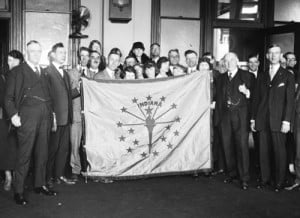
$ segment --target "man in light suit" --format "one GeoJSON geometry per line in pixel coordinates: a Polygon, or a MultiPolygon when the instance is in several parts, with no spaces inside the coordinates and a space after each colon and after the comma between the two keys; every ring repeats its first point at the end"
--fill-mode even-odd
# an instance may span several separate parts
{"type": "Polygon", "coordinates": [[[119,79],[119,75],[116,74],[117,69],[118,71],[118,67],[120,64],[120,60],[121,58],[119,53],[115,52],[111,52],[108,56],[108,62],[107,67],[103,71],[96,74],[95,74],[94,78],[95,80],[100,79],[105,79],[109,80],[114,79],[119,79]]]}
{"type": "Polygon", "coordinates": [[[63,70],[63,65],[66,59],[66,50],[62,43],[57,43],[52,47],[53,61],[50,66],[46,68],[46,72],[51,90],[51,95],[53,99],[53,105],[56,121],[57,128],[51,135],[47,167],[47,171],[48,185],[51,186],[53,185],[53,177],[57,184],[63,183],[68,184],[74,184],[75,182],[65,177],[65,169],[69,153],[70,133],[70,125],[72,121],[72,117],[73,113],[72,108],[72,97],[77,97],[80,95],[79,91],[79,87],[75,88],[71,90],[70,79],[66,71],[63,70]]]}
{"type": "Polygon", "coordinates": [[[259,150],[261,174],[261,182],[257,188],[262,188],[271,182],[271,170],[274,170],[275,174],[274,180],[275,184],[274,191],[278,192],[282,189],[284,184],[286,171],[286,148],[285,144],[286,138],[286,133],[290,131],[294,106],[295,82],[293,75],[287,70],[280,66],[281,48],[277,45],[271,45],[268,49],[267,58],[270,62],[269,69],[258,78],[257,85],[253,99],[253,106],[251,124],[252,131],[258,131],[259,135],[259,150]],[[274,164],[270,164],[272,159],[274,159],[274,164]]]}
{"type": "MultiPolygon", "coordinates": [[[[73,106],[73,120],[71,126],[70,132],[71,152],[70,163],[72,170],[72,180],[76,182],[77,181],[81,171],[82,170],[81,166],[80,151],[79,153],[81,143],[82,135],[82,131],[81,108],[81,101],[80,97],[76,98],[73,98],[72,102],[73,106]]],[[[78,54],[79,62],[80,64],[75,68],[67,72],[69,73],[71,89],[77,89],[80,85],[80,81],[81,77],[86,77],[90,78],[89,75],[87,66],[89,59],[90,54],[89,49],[85,47],[81,47],[78,54]]]]}

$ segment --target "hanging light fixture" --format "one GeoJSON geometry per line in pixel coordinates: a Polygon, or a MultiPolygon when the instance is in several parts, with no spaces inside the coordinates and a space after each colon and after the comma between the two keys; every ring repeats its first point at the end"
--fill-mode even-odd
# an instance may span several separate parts
{"type": "Polygon", "coordinates": [[[127,7],[131,5],[131,0],[112,0],[112,2],[113,6],[117,7],[121,10],[119,11],[123,11],[123,8],[127,7]]]}

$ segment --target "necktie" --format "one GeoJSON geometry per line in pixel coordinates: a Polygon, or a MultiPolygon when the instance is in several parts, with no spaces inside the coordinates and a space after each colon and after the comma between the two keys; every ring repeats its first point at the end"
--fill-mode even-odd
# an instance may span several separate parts
{"type": "Polygon", "coordinates": [[[35,67],[35,72],[37,76],[40,76],[40,72],[38,67],[35,67]]]}
{"type": "Polygon", "coordinates": [[[233,80],[232,79],[232,73],[230,71],[228,74],[229,81],[233,80]]]}

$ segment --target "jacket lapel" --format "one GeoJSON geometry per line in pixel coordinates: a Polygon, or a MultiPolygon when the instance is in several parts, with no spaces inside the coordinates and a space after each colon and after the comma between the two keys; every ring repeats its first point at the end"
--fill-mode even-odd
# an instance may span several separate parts
{"type": "Polygon", "coordinates": [[[271,82],[272,87],[276,87],[278,84],[280,82],[283,71],[283,68],[279,67],[279,68],[274,77],[272,81],[271,82]]]}
{"type": "Polygon", "coordinates": [[[62,84],[63,85],[65,86],[65,83],[63,78],[60,74],[60,73],[52,63],[50,66],[51,67],[51,71],[54,75],[62,84]]]}

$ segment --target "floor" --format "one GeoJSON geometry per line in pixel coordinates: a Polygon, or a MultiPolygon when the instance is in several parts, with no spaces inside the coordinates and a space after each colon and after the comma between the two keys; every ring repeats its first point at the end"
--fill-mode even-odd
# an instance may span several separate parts
{"type": "Polygon", "coordinates": [[[132,218],[136,217],[141,218],[145,217],[154,218],[159,217],[168,218],[203,217],[207,218],[212,217],[282,217],[286,218],[291,217],[300,217],[300,191],[296,190],[290,192],[284,191],[277,193],[271,190],[256,190],[254,181],[252,181],[249,191],[244,191],[240,189],[238,183],[228,184],[223,183],[224,175],[220,175],[210,178],[200,176],[196,179],[190,176],[177,176],[127,181],[117,181],[111,184],[107,184],[97,183],[90,181],[86,184],[82,181],[73,186],[57,185],[56,189],[60,194],[55,197],[50,197],[38,195],[27,189],[27,197],[30,203],[26,206],[17,206],[12,199],[12,192],[8,192],[0,191],[0,218],[12,217],[25,218],[29,217],[38,218],[48,217],[63,218],[94,218],[99,217],[132,218]]]}

